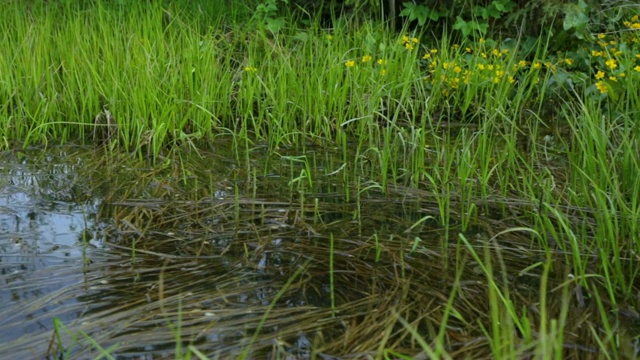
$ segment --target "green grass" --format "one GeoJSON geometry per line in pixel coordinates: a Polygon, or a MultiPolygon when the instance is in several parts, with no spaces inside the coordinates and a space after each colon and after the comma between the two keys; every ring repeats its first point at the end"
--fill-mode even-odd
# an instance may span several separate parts
{"type": "MultiPolygon", "coordinates": [[[[439,245],[445,258],[452,247],[468,253],[486,277],[486,300],[492,326],[479,325],[459,314],[458,320],[482,328],[495,358],[537,357],[561,358],[572,350],[563,349],[563,336],[568,330],[570,288],[584,291],[588,300],[597,303],[599,328],[590,328],[600,350],[617,351],[616,311],[622,307],[638,308],[640,236],[640,94],[640,63],[637,31],[606,35],[617,44],[593,42],[591,49],[550,55],[546,37],[538,41],[473,39],[457,43],[448,36],[431,41],[419,34],[394,34],[375,22],[338,26],[331,31],[313,27],[304,28],[291,25],[274,34],[263,29],[258,22],[232,23],[219,15],[233,10],[153,4],[116,7],[97,1],[88,5],[24,4],[9,2],[0,16],[0,41],[13,51],[0,55],[0,139],[3,147],[32,146],[71,142],[104,143],[112,150],[161,159],[185,145],[194,150],[230,137],[237,161],[249,164],[249,154],[260,146],[291,164],[290,194],[305,208],[305,194],[318,184],[309,150],[317,145],[341,155],[342,163],[324,174],[343,184],[347,203],[371,188],[420,197],[436,205],[432,214],[445,232],[439,245]],[[529,308],[516,308],[498,241],[513,232],[525,232],[529,240],[526,250],[540,253],[540,293],[529,308]],[[475,226],[486,227],[491,239],[477,246],[463,234],[475,226]],[[566,282],[551,291],[547,286],[550,271],[566,274],[566,282]],[[562,302],[551,311],[546,291],[562,292],[562,302]]],[[[446,357],[445,324],[428,339],[421,339],[416,326],[398,310],[394,316],[427,353],[446,357]]],[[[461,313],[449,299],[445,319],[461,313]]],[[[261,171],[247,166],[248,183],[261,171]]],[[[334,287],[332,240],[330,268],[332,296],[334,287]]],[[[375,237],[378,261],[383,241],[375,237]]],[[[236,223],[241,222],[236,188],[236,223]]],[[[459,280],[464,269],[451,269],[459,280]]],[[[401,353],[386,347],[390,358],[401,353]]],[[[357,207],[354,221],[363,216],[357,207]]]]}

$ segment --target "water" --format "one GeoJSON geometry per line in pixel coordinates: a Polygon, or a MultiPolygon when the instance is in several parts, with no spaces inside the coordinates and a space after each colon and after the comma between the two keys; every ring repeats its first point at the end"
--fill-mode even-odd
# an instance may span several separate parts
{"type": "Polygon", "coordinates": [[[0,283],[0,339],[7,344],[37,334],[52,333],[54,315],[65,321],[78,319],[82,311],[72,289],[83,280],[83,270],[86,260],[102,244],[92,241],[91,231],[95,231],[95,216],[100,199],[87,197],[79,201],[72,192],[77,190],[78,175],[76,169],[81,163],[74,163],[72,157],[65,158],[68,163],[59,163],[59,156],[38,157],[16,152],[4,152],[2,156],[0,171],[0,283]]]}
{"type": "MultiPolygon", "coordinates": [[[[118,359],[171,359],[191,346],[211,358],[236,358],[246,353],[250,358],[376,357],[384,347],[409,356],[425,356],[398,319],[409,321],[418,335],[433,339],[446,318],[447,347],[452,356],[491,357],[491,340],[484,331],[492,326],[492,311],[498,311],[488,298],[487,264],[505,264],[493,275],[500,290],[509,288],[509,299],[534,328],[540,323],[539,303],[544,254],[531,246],[531,233],[514,231],[489,242],[491,234],[521,225],[495,220],[499,207],[463,231],[456,215],[457,204],[452,200],[448,228],[440,224],[435,192],[391,186],[384,188],[366,178],[368,169],[360,172],[331,152],[310,150],[303,156],[296,154],[268,155],[258,146],[245,156],[235,156],[222,148],[198,154],[185,152],[154,162],[122,153],[106,155],[92,148],[67,147],[0,153],[0,358],[100,358],[107,354],[118,359]],[[463,234],[483,262],[478,263],[458,236],[463,234]],[[471,354],[466,346],[473,343],[471,354]]],[[[547,292],[549,317],[557,316],[565,300],[569,307],[565,337],[567,355],[592,355],[599,350],[590,339],[592,327],[602,323],[596,301],[589,301],[587,289],[567,280],[566,253],[551,253],[552,266],[547,278],[548,288],[569,290],[547,292]],[[581,294],[582,302],[574,301],[574,294],[581,294]]],[[[631,309],[621,308],[619,322],[621,343],[637,347],[631,309]]]]}
{"type": "MultiPolygon", "coordinates": [[[[345,202],[344,187],[333,181],[316,181],[321,193],[307,193],[289,177],[307,166],[286,156],[270,163],[265,156],[255,157],[243,169],[229,156],[194,157],[188,165],[169,162],[154,166],[142,162],[98,159],[89,148],[59,148],[46,151],[2,153],[0,205],[0,282],[0,354],[15,357],[95,356],[97,350],[78,334],[82,331],[104,347],[118,345],[114,354],[122,358],[135,358],[140,354],[172,358],[175,348],[173,329],[184,320],[181,330],[186,341],[204,347],[212,357],[235,355],[254,345],[258,352],[271,353],[273,340],[284,344],[277,351],[307,357],[314,320],[305,325],[282,319],[327,319],[331,302],[327,272],[328,247],[326,228],[353,233],[357,239],[364,231],[352,221],[357,204],[345,202]],[[306,276],[315,278],[308,284],[286,285],[293,289],[280,294],[285,284],[302,265],[306,267],[306,276]],[[286,317],[277,316],[260,329],[263,316],[280,312],[286,317]],[[58,319],[70,330],[54,331],[54,318],[58,319]],[[253,345],[250,337],[259,328],[259,344],[253,345]],[[273,297],[277,297],[284,308],[272,308],[273,297]],[[57,343],[57,334],[62,333],[63,344],[57,343]],[[313,201],[304,204],[305,195],[313,201]]],[[[347,292],[337,305],[351,299],[362,302],[366,295],[347,292]]],[[[340,166],[329,163],[315,164],[316,170],[325,173],[340,166]]],[[[344,259],[352,258],[345,246],[344,259]]]]}

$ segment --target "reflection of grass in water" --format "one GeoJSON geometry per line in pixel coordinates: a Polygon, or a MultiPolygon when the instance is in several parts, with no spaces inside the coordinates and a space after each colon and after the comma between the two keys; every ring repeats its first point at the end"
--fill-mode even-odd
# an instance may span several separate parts
{"type": "MultiPolygon", "coordinates": [[[[94,263],[87,268],[95,281],[108,280],[99,292],[83,300],[87,304],[102,298],[122,305],[94,309],[81,319],[83,326],[68,324],[70,331],[81,329],[105,348],[119,342],[121,354],[136,350],[137,343],[156,347],[158,352],[175,352],[176,337],[182,339],[179,349],[185,355],[194,348],[207,357],[270,354],[385,354],[451,358],[589,356],[605,350],[627,355],[632,349],[614,346],[612,341],[633,344],[632,307],[619,307],[621,316],[612,317],[607,287],[601,276],[575,272],[572,247],[562,248],[557,232],[553,240],[536,235],[536,226],[522,227],[530,215],[531,203],[515,200],[478,202],[476,207],[485,209],[464,232],[456,198],[451,199],[450,227],[446,232],[438,221],[438,194],[396,187],[387,188],[360,186],[359,204],[344,202],[344,188],[325,189],[332,181],[322,177],[325,169],[314,172],[313,188],[289,181],[290,167],[298,165],[277,158],[259,159],[260,168],[271,176],[260,179],[254,169],[246,169],[250,180],[230,183],[224,170],[204,171],[196,163],[212,165],[206,158],[182,164],[198,178],[199,189],[171,174],[183,169],[141,170],[117,181],[106,196],[112,205],[102,207],[109,220],[113,251],[121,259],[110,264],[108,270],[94,263]],[[289,187],[306,192],[305,197],[319,200],[301,202],[289,187]],[[502,205],[518,217],[498,219],[502,205]],[[301,335],[314,350],[296,348],[301,335]],[[136,260],[129,256],[135,240],[136,260]],[[221,189],[227,189],[227,195],[215,198],[221,189]],[[165,186],[151,186],[161,180],[165,186]],[[167,323],[175,325],[173,333],[167,323]]],[[[589,272],[598,264],[591,257],[585,258],[589,272]]],[[[334,169],[336,164],[328,163],[317,167],[334,169]]],[[[569,228],[575,219],[563,218],[569,228]]],[[[240,171],[238,179],[248,178],[240,171]]]]}

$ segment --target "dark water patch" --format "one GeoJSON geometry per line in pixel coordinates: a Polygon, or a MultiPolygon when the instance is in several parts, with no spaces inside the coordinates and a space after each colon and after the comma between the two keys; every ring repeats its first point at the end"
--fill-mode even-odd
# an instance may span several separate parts
{"type": "Polygon", "coordinates": [[[71,147],[56,153],[40,157],[18,152],[5,152],[1,154],[0,181],[0,271],[0,338],[9,343],[21,337],[50,332],[53,328],[53,316],[66,321],[73,321],[80,317],[86,307],[76,298],[81,291],[69,291],[85,281],[83,270],[92,259],[108,259],[110,255],[100,252],[104,244],[94,236],[100,230],[94,225],[99,201],[90,195],[90,187],[85,180],[79,181],[78,167],[82,167],[82,161],[71,147]]]}

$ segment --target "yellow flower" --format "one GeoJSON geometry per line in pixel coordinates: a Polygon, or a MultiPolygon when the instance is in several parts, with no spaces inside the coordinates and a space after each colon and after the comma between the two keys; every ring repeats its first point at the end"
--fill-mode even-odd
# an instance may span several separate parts
{"type": "Polygon", "coordinates": [[[608,59],[605,63],[607,66],[608,67],[613,70],[614,69],[617,67],[617,64],[615,59],[608,59]]]}
{"type": "Polygon", "coordinates": [[[638,65],[634,67],[634,71],[640,72],[640,65],[638,65]]]}
{"type": "Polygon", "coordinates": [[[598,81],[595,85],[596,87],[600,92],[601,93],[606,93],[608,89],[606,85],[602,81],[598,81]]]}
{"type": "Polygon", "coordinates": [[[383,65],[387,64],[387,61],[384,59],[381,59],[377,60],[377,62],[379,65],[383,65]]]}
{"type": "Polygon", "coordinates": [[[487,68],[489,71],[493,71],[494,70],[494,66],[495,65],[491,64],[487,66],[487,68]]]}
{"type": "Polygon", "coordinates": [[[402,42],[407,50],[411,50],[415,47],[413,46],[419,42],[419,39],[414,37],[411,38],[407,35],[403,35],[402,39],[401,43],[402,42]]]}
{"type": "Polygon", "coordinates": [[[513,76],[509,76],[508,78],[508,82],[511,84],[512,84],[516,81],[515,80],[513,76]]]}
{"type": "Polygon", "coordinates": [[[637,23],[633,23],[631,26],[632,29],[640,29],[640,22],[635,22],[637,23]]]}
{"type": "Polygon", "coordinates": [[[485,39],[484,38],[480,38],[479,41],[480,44],[484,44],[485,43],[485,39]]]}
{"type": "Polygon", "coordinates": [[[435,54],[438,53],[438,49],[431,49],[430,52],[431,54],[435,54]]]}
{"type": "Polygon", "coordinates": [[[523,60],[520,60],[518,63],[519,66],[521,67],[525,67],[527,65],[527,61],[523,60]]]}
{"type": "Polygon", "coordinates": [[[555,65],[549,62],[545,62],[545,67],[546,67],[550,69],[551,69],[551,71],[555,73],[556,69],[557,69],[555,65]]]}
{"type": "Polygon", "coordinates": [[[466,47],[465,50],[467,53],[472,53],[473,51],[470,47],[466,47]]]}
{"type": "Polygon", "coordinates": [[[542,65],[541,63],[536,61],[537,62],[533,63],[533,68],[536,69],[540,69],[542,65]]]}
{"type": "Polygon", "coordinates": [[[454,72],[458,74],[461,73],[462,69],[460,66],[455,66],[453,70],[454,72]]]}
{"type": "Polygon", "coordinates": [[[356,64],[357,63],[353,60],[349,60],[345,62],[345,66],[350,68],[355,66],[356,64]]]}
{"type": "Polygon", "coordinates": [[[426,53],[422,58],[426,60],[430,59],[431,58],[431,54],[430,53],[426,53]]]}
{"type": "Polygon", "coordinates": [[[597,57],[605,55],[604,54],[604,53],[600,51],[592,50],[591,54],[593,57],[597,57]]]}
{"type": "Polygon", "coordinates": [[[387,74],[387,70],[385,69],[381,69],[380,73],[383,77],[384,76],[387,74]]]}
{"type": "Polygon", "coordinates": [[[601,33],[597,35],[597,38],[600,39],[604,39],[606,36],[606,34],[602,33],[601,33]]]}
{"type": "Polygon", "coordinates": [[[326,37],[327,40],[331,40],[333,39],[333,35],[329,34],[327,34],[326,37]]]}
{"type": "Polygon", "coordinates": [[[450,64],[449,62],[444,62],[442,65],[443,69],[445,69],[445,70],[449,68],[450,64]]]}
{"type": "Polygon", "coordinates": [[[496,49],[493,49],[492,52],[493,55],[496,56],[500,56],[500,52],[496,49]]]}
{"type": "Polygon", "coordinates": [[[566,58],[565,60],[564,58],[564,62],[568,65],[572,65],[574,62],[574,60],[570,58],[566,58]]]}
{"type": "Polygon", "coordinates": [[[257,72],[259,70],[255,67],[246,66],[248,67],[244,67],[244,69],[246,72],[253,73],[257,72]]]}
{"type": "Polygon", "coordinates": [[[365,63],[370,62],[372,60],[372,56],[368,55],[366,55],[362,57],[362,62],[365,63]]]}
{"type": "Polygon", "coordinates": [[[612,81],[617,82],[617,77],[613,76],[609,76],[609,79],[612,81]]]}
{"type": "Polygon", "coordinates": [[[605,77],[605,73],[602,71],[598,71],[595,75],[594,77],[598,80],[599,80],[605,77]]]}
{"type": "Polygon", "coordinates": [[[622,72],[617,75],[621,78],[622,78],[626,77],[626,73],[624,72],[622,72]]]}
{"type": "Polygon", "coordinates": [[[635,21],[634,22],[640,19],[640,16],[638,15],[634,15],[631,19],[631,21],[635,21]]]}
{"type": "Polygon", "coordinates": [[[478,64],[477,66],[479,70],[483,70],[485,69],[485,65],[483,64],[478,64]]]}

